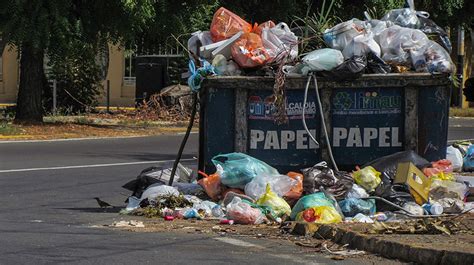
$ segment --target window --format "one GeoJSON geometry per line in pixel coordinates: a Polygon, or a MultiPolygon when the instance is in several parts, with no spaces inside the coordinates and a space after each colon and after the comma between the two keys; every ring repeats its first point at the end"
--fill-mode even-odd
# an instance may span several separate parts
{"type": "Polygon", "coordinates": [[[128,49],[125,52],[124,56],[125,61],[124,74],[123,79],[124,85],[129,86],[134,86],[136,82],[135,68],[136,54],[134,50],[128,49]]]}

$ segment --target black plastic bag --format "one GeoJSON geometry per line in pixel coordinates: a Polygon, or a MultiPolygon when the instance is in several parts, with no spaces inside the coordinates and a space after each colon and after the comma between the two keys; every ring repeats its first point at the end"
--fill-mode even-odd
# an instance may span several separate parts
{"type": "MultiPolygon", "coordinates": [[[[415,202],[414,198],[410,193],[408,187],[404,184],[386,184],[390,182],[382,179],[382,183],[376,188],[375,193],[377,193],[377,196],[384,198],[389,201],[393,203],[402,207],[405,203],[410,202],[415,202]]],[[[395,211],[399,210],[399,209],[388,204],[382,201],[376,200],[376,207],[377,211],[395,211]]]]}
{"type": "Polygon", "coordinates": [[[346,194],[352,187],[353,183],[353,179],[349,174],[341,172],[335,172],[327,166],[327,162],[321,162],[312,167],[301,170],[304,176],[303,181],[303,186],[304,194],[312,194],[321,191],[321,187],[327,192],[334,196],[337,200],[345,198],[346,194]]]}
{"type": "Polygon", "coordinates": [[[366,71],[367,73],[384,74],[390,73],[392,71],[390,65],[389,65],[378,56],[372,52],[370,52],[367,57],[367,66],[366,71]]]}
{"type": "Polygon", "coordinates": [[[434,21],[430,19],[423,16],[418,16],[419,22],[420,20],[420,25],[419,29],[423,32],[428,35],[437,35],[439,38],[441,43],[440,43],[450,54],[452,51],[452,45],[449,39],[449,37],[445,30],[437,25],[434,21]]]}
{"type": "Polygon", "coordinates": [[[336,80],[353,80],[361,77],[364,72],[367,65],[367,60],[365,56],[354,56],[349,59],[345,60],[342,64],[330,71],[326,71],[318,72],[321,76],[336,80]]]}

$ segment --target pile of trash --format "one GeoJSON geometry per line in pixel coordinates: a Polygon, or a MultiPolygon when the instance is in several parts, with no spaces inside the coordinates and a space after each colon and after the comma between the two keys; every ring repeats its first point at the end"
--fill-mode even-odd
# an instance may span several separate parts
{"type": "Polygon", "coordinates": [[[195,91],[199,90],[201,81],[208,76],[216,75],[227,76],[235,76],[247,73],[256,74],[255,70],[270,65],[278,65],[288,75],[304,76],[311,72],[318,72],[322,75],[338,79],[354,79],[365,73],[415,72],[452,73],[455,67],[449,55],[452,49],[447,33],[430,19],[428,12],[416,11],[412,2],[411,7],[391,10],[382,19],[373,19],[365,12],[366,20],[352,19],[325,30],[322,35],[327,48],[319,49],[306,54],[299,54],[299,47],[303,40],[299,37],[283,22],[277,24],[272,21],[252,25],[237,15],[222,7],[215,12],[209,31],[194,32],[188,42],[188,48],[191,60],[189,68],[191,75],[188,80],[189,86],[195,91]]]}
{"type": "Polygon", "coordinates": [[[153,167],[145,170],[134,180],[127,183],[123,187],[133,192],[129,198],[125,213],[153,217],[162,217],[166,220],[181,219],[217,219],[223,224],[246,224],[279,223],[286,221],[297,221],[323,224],[344,222],[363,222],[367,223],[405,220],[415,218],[443,216],[470,211],[474,206],[469,195],[470,191],[474,186],[472,182],[466,182],[455,173],[464,169],[474,171],[474,146],[466,143],[458,143],[447,148],[448,158],[431,163],[412,151],[405,151],[382,157],[357,168],[352,172],[334,171],[323,161],[309,168],[302,169],[298,172],[288,172],[284,174],[262,161],[242,153],[232,153],[215,156],[212,161],[217,171],[209,175],[199,171],[200,178],[191,170],[181,165],[177,169],[176,181],[168,187],[171,169],[153,167]]]}

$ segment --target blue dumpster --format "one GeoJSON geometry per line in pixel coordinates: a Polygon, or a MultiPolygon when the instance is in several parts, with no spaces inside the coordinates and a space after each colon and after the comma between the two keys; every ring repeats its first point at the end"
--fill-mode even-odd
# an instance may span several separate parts
{"type": "MultiPolygon", "coordinates": [[[[405,150],[413,150],[430,161],[446,158],[450,87],[451,83],[446,75],[433,75],[422,73],[408,73],[406,74],[365,75],[358,79],[344,82],[339,82],[318,78],[318,82],[324,116],[335,161],[340,168],[348,170],[379,157],[405,150]]],[[[285,83],[287,124],[277,124],[274,118],[275,108],[272,98],[274,79],[267,77],[216,77],[207,79],[203,84],[200,99],[200,128],[199,169],[208,172],[215,170],[210,158],[218,154],[234,152],[243,152],[262,160],[278,169],[282,173],[311,166],[322,160],[329,161],[328,147],[325,142],[314,85],[310,86],[307,103],[303,106],[304,90],[307,78],[287,78],[285,83]],[[320,143],[319,147],[311,140],[302,123],[302,112],[304,106],[308,128],[320,143]]]]}

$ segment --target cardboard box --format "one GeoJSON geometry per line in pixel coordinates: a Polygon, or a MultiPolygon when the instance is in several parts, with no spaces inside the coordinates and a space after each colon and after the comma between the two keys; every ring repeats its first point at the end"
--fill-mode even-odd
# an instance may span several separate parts
{"type": "Polygon", "coordinates": [[[408,162],[406,163],[400,163],[397,168],[396,177],[395,175],[394,183],[402,183],[406,184],[410,187],[410,191],[417,193],[414,197],[419,197],[417,201],[418,204],[424,203],[428,201],[428,197],[431,184],[431,179],[427,178],[413,163],[408,162]],[[419,198],[421,198],[422,202],[419,201],[419,198]]]}

